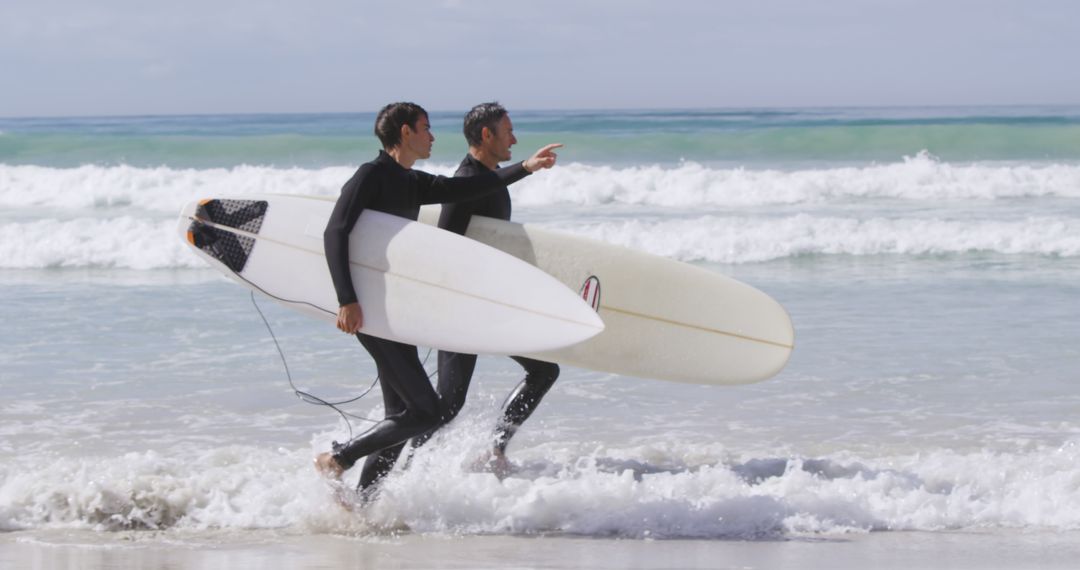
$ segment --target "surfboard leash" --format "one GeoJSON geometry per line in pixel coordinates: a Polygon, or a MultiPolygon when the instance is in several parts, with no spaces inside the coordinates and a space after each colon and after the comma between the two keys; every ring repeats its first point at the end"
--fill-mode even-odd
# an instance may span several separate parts
{"type": "MultiPolygon", "coordinates": [[[[255,299],[254,291],[250,291],[250,297],[253,305],[268,331],[278,353],[289,384],[295,395],[302,401],[309,404],[328,407],[338,413],[346,423],[349,429],[349,442],[354,439],[353,428],[349,418],[355,419],[371,423],[377,423],[381,421],[343,411],[339,406],[357,402],[371,392],[378,383],[380,377],[377,375],[369,387],[357,396],[349,399],[334,402],[330,402],[320,397],[300,389],[295,385],[283,351],[270,324],[255,299]]],[[[433,350],[429,348],[421,364],[425,367],[433,350]]],[[[259,287],[260,291],[269,296],[286,302],[290,301],[274,296],[259,287]]],[[[438,367],[432,372],[428,374],[429,381],[438,371],[438,367]]]]}
{"type": "Polygon", "coordinates": [[[340,415],[348,427],[351,441],[353,434],[353,428],[349,418],[374,423],[379,421],[342,410],[339,406],[353,403],[360,400],[373,390],[378,383],[379,377],[375,377],[370,386],[359,395],[349,399],[332,402],[300,389],[296,386],[287,363],[287,360],[272,327],[259,306],[255,298],[254,291],[250,291],[250,297],[253,305],[269,333],[281,360],[288,382],[295,395],[302,401],[309,404],[328,407],[340,415]]]}

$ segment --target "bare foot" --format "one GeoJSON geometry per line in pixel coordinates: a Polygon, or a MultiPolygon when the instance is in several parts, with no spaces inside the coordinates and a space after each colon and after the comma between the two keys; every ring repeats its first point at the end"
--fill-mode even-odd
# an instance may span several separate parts
{"type": "Polygon", "coordinates": [[[512,464],[504,454],[496,452],[492,454],[492,457],[489,463],[489,469],[500,481],[506,478],[517,470],[517,467],[512,464]]]}
{"type": "Polygon", "coordinates": [[[469,465],[468,470],[475,473],[484,472],[488,471],[488,464],[491,458],[490,452],[482,455],[473,460],[471,464],[469,465]]]}
{"type": "Polygon", "coordinates": [[[516,466],[512,464],[504,454],[496,452],[489,452],[475,459],[471,467],[474,472],[489,472],[493,474],[501,481],[518,470],[516,466]]]}
{"type": "Polygon", "coordinates": [[[345,469],[338,463],[331,453],[325,452],[320,454],[315,458],[314,463],[316,470],[325,477],[332,479],[340,479],[345,469]]]}

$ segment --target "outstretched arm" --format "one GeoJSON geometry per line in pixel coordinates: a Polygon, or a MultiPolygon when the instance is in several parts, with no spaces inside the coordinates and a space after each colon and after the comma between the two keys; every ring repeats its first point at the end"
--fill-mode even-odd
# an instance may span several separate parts
{"type": "Polygon", "coordinates": [[[467,177],[457,177],[451,178],[433,175],[422,171],[412,170],[411,174],[416,178],[420,202],[425,204],[462,202],[479,198],[496,191],[522,178],[529,173],[542,169],[550,168],[556,164],[557,156],[554,150],[563,146],[560,142],[545,146],[520,164],[520,170],[516,165],[467,177]]]}
{"type": "Polygon", "coordinates": [[[555,143],[544,146],[540,149],[529,158],[522,162],[522,166],[530,173],[542,169],[552,168],[557,163],[557,155],[554,150],[563,147],[562,143],[555,143]]]}

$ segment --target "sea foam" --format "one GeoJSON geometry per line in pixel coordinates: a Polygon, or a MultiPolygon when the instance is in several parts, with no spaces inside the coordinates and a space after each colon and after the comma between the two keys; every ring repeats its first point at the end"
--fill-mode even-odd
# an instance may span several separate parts
{"type": "Polygon", "coordinates": [[[504,480],[465,467],[473,450],[451,444],[420,454],[409,469],[391,474],[377,501],[348,513],[337,504],[339,500],[354,501],[350,483],[338,490],[319,479],[310,467],[310,450],[288,451],[236,446],[208,450],[195,457],[166,457],[150,451],[109,458],[55,459],[46,468],[21,462],[0,468],[0,529],[87,528],[100,530],[147,529],[284,528],[321,532],[360,532],[407,528],[415,532],[463,534],[532,534],[554,532],[585,536],[644,538],[759,539],[808,534],[829,535],[868,531],[1021,529],[1066,531],[1080,529],[1080,475],[1076,444],[1013,453],[925,450],[916,456],[873,457],[751,457],[691,464],[655,449],[589,449],[549,445],[523,454],[517,473],[504,480]],[[656,457],[653,464],[635,458],[656,457]]]}
{"type": "MultiPolygon", "coordinates": [[[[1070,218],[1045,217],[1012,221],[942,220],[820,217],[802,214],[775,218],[727,217],[713,216],[648,221],[628,220],[542,224],[550,228],[683,261],[723,263],[750,263],[817,255],[950,255],[974,253],[1055,257],[1080,257],[1080,222],[1070,218]]],[[[204,263],[178,237],[175,219],[146,219],[124,216],[113,218],[44,219],[31,222],[0,222],[0,269],[59,268],[180,269],[206,267],[204,263]]]]}
{"type": "MultiPolygon", "coordinates": [[[[681,260],[726,263],[758,262],[808,255],[921,255],[983,253],[1069,257],[1080,255],[1075,199],[1080,198],[1080,165],[948,164],[923,153],[892,164],[787,171],[708,168],[691,162],[672,167],[649,166],[622,168],[569,164],[529,177],[512,187],[516,218],[681,260]]],[[[336,196],[353,167],[311,169],[246,166],[216,169],[188,169],[85,166],[70,169],[0,165],[0,268],[91,267],[144,269],[202,267],[175,235],[176,214],[184,203],[207,197],[240,197],[266,193],[336,196]]],[[[451,174],[454,165],[422,164],[434,173],[451,174]]]]}
{"type": "Polygon", "coordinates": [[[960,165],[945,163],[924,152],[899,162],[856,167],[821,168],[789,171],[768,169],[714,169],[690,161],[674,168],[643,166],[618,169],[570,164],[534,177],[515,194],[516,205],[541,205],[560,202],[585,205],[632,204],[672,207],[742,207],[790,204],[812,204],[873,199],[922,201],[994,200],[1008,198],[1043,197],[1080,198],[1080,165],[1037,165],[978,164],[960,165]]]}
{"type": "Polygon", "coordinates": [[[205,267],[205,263],[188,251],[178,237],[175,220],[146,219],[129,216],[119,216],[114,218],[79,218],[72,220],[43,219],[29,222],[0,222],[0,268],[11,269],[56,268],[113,268],[136,269],[191,268],[205,267]]]}
{"type": "MultiPolygon", "coordinates": [[[[949,164],[923,153],[896,163],[787,171],[734,168],[710,168],[690,161],[674,167],[642,166],[619,168],[571,163],[529,177],[512,187],[516,206],[629,204],[663,207],[741,207],[879,199],[913,201],[954,201],[1049,197],[1080,198],[1080,165],[1056,164],[949,164]]],[[[147,211],[175,212],[184,202],[204,197],[275,193],[335,196],[353,172],[354,166],[313,169],[248,166],[210,169],[190,169],[87,166],[66,169],[31,166],[0,165],[0,207],[84,210],[134,206],[147,211]]],[[[454,165],[428,163],[418,166],[437,174],[452,175],[454,165]]]]}
{"type": "Polygon", "coordinates": [[[800,214],[773,218],[730,217],[714,216],[652,221],[627,220],[606,222],[552,224],[554,229],[685,261],[703,261],[719,263],[761,262],[784,258],[815,255],[940,255],[975,253],[1026,254],[1045,256],[1072,257],[1080,255],[1080,220],[1059,217],[1031,218],[1015,221],[978,220],[858,218],[800,214]]]}

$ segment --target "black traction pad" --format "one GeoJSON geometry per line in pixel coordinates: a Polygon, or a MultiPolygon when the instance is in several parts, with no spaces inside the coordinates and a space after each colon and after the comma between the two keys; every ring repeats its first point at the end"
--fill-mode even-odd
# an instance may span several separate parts
{"type": "Polygon", "coordinates": [[[264,201],[246,200],[208,200],[197,207],[194,220],[188,230],[189,242],[223,263],[236,273],[241,273],[255,244],[255,239],[212,227],[204,222],[211,222],[217,225],[231,227],[254,235],[258,234],[266,212],[268,203],[264,201]]]}

